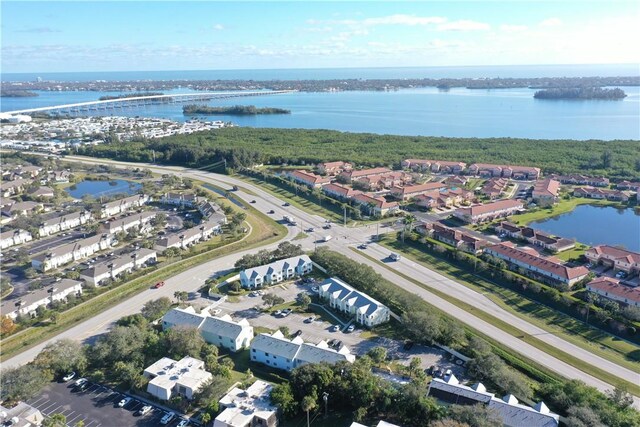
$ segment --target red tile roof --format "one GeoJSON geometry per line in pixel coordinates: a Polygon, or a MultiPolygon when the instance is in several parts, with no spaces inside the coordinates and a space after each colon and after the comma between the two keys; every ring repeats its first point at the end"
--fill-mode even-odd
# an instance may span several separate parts
{"type": "Polygon", "coordinates": [[[577,278],[582,276],[586,276],[589,272],[587,268],[582,266],[576,267],[569,267],[549,259],[534,255],[534,253],[526,250],[502,243],[488,247],[494,252],[518,261],[527,265],[533,266],[539,269],[563,278],[569,280],[577,278]]]}
{"type": "Polygon", "coordinates": [[[560,182],[556,180],[548,178],[544,180],[536,182],[532,195],[533,195],[533,198],[542,197],[546,196],[557,197],[560,187],[560,182]]]}
{"type": "Polygon", "coordinates": [[[625,257],[627,262],[631,261],[635,263],[640,263],[640,253],[638,253],[615,247],[607,245],[599,245],[591,248],[587,250],[587,254],[595,255],[599,257],[604,255],[610,258],[617,259],[621,259],[625,257]]]}
{"type": "Polygon", "coordinates": [[[404,196],[411,194],[440,189],[447,186],[440,182],[429,182],[429,183],[400,187],[393,187],[392,192],[401,194],[404,196]]]}
{"type": "Polygon", "coordinates": [[[588,288],[599,290],[616,296],[619,298],[630,300],[640,303],[640,287],[632,287],[620,284],[619,280],[607,277],[600,277],[593,280],[587,284],[588,288]]]}
{"type": "Polygon", "coordinates": [[[510,209],[521,208],[524,206],[522,202],[518,200],[510,199],[501,200],[485,204],[477,205],[466,208],[460,208],[459,211],[463,212],[473,217],[474,216],[486,214],[503,210],[510,209]]]}

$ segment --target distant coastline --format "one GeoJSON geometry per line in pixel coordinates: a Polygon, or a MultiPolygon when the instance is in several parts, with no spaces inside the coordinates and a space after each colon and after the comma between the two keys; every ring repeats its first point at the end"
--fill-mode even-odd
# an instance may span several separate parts
{"type": "Polygon", "coordinates": [[[142,97],[159,96],[164,95],[164,93],[158,92],[138,92],[134,93],[117,95],[113,95],[101,96],[98,100],[100,101],[120,99],[133,98],[138,97],[142,97]]]}
{"type": "Polygon", "coordinates": [[[40,96],[36,93],[31,91],[25,90],[2,90],[0,93],[0,97],[14,98],[29,97],[35,97],[40,96]]]}
{"type": "Polygon", "coordinates": [[[609,88],[591,87],[585,88],[556,88],[540,90],[534,93],[534,98],[547,100],[562,99],[591,100],[591,99],[610,100],[619,100],[624,99],[627,95],[622,89],[618,88],[608,89],[609,88]]]}
{"type": "Polygon", "coordinates": [[[253,105],[245,106],[239,105],[223,107],[213,107],[202,105],[189,104],[183,107],[183,114],[188,115],[194,115],[198,114],[207,115],[247,115],[270,114],[289,114],[292,112],[286,109],[266,107],[262,108],[258,108],[253,105]]]}

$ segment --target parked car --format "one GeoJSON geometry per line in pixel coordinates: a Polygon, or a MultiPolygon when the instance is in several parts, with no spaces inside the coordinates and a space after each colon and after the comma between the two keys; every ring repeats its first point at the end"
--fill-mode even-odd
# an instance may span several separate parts
{"type": "Polygon", "coordinates": [[[255,292],[260,296],[264,295],[265,293],[266,292],[262,290],[259,290],[255,292]]]}
{"type": "Polygon", "coordinates": [[[302,334],[302,330],[297,330],[293,335],[294,338],[297,337],[302,334]]]}
{"type": "Polygon", "coordinates": [[[75,390],[76,389],[79,391],[83,391],[90,387],[88,386],[90,385],[88,381],[84,382],[79,385],[75,386],[75,390]]]}
{"type": "Polygon", "coordinates": [[[307,318],[303,321],[306,323],[313,323],[315,320],[315,318],[316,317],[312,316],[307,318]]]}
{"type": "Polygon", "coordinates": [[[393,261],[398,261],[402,258],[401,257],[399,254],[395,253],[391,253],[389,256],[389,258],[393,261]]]}
{"type": "Polygon", "coordinates": [[[282,311],[280,310],[275,310],[277,311],[273,312],[273,315],[277,317],[282,315],[282,311]]]}
{"type": "Polygon", "coordinates": [[[162,425],[165,425],[171,422],[176,416],[177,415],[173,412],[167,412],[160,421],[162,425]]]}
{"type": "Polygon", "coordinates": [[[164,286],[165,282],[163,281],[159,281],[161,282],[157,282],[154,286],[154,288],[158,289],[159,288],[163,286],[164,286]]]}
{"type": "Polygon", "coordinates": [[[319,288],[318,286],[314,286],[311,288],[312,292],[317,293],[319,292],[319,288]]]}
{"type": "Polygon", "coordinates": [[[76,375],[76,373],[74,372],[70,372],[70,373],[66,375],[62,378],[65,382],[69,381],[75,377],[76,375]]]}
{"type": "Polygon", "coordinates": [[[340,325],[334,325],[331,330],[334,332],[336,332],[340,330],[340,325]]]}
{"type": "Polygon", "coordinates": [[[338,350],[343,346],[343,345],[342,341],[338,341],[334,343],[334,348],[338,350]]]}
{"type": "Polygon", "coordinates": [[[335,343],[336,345],[337,340],[336,339],[332,339],[327,342],[327,343],[329,346],[330,347],[334,347],[335,343]]]}
{"type": "Polygon", "coordinates": [[[123,407],[124,407],[132,401],[132,398],[130,397],[125,397],[119,401],[117,406],[122,408],[123,407]]]}
{"type": "Polygon", "coordinates": [[[254,297],[258,296],[258,293],[255,291],[250,292],[249,295],[248,293],[249,297],[254,297]]]}
{"type": "Polygon", "coordinates": [[[137,410],[135,414],[140,416],[148,413],[154,408],[150,405],[146,405],[141,408],[137,410]]]}
{"type": "Polygon", "coordinates": [[[347,328],[347,332],[353,332],[355,329],[355,325],[351,324],[353,325],[351,325],[347,328]]]}
{"type": "Polygon", "coordinates": [[[81,378],[77,380],[74,383],[75,386],[79,386],[83,384],[88,382],[88,379],[86,378],[81,378]]]}
{"type": "Polygon", "coordinates": [[[189,421],[186,419],[181,419],[181,420],[177,426],[178,427],[184,427],[188,425],[189,421]]]}
{"type": "Polygon", "coordinates": [[[368,245],[366,244],[362,244],[358,246],[359,249],[363,249],[363,250],[368,248],[368,245]]]}
{"type": "Polygon", "coordinates": [[[282,315],[285,317],[289,315],[293,310],[289,308],[282,310],[282,315]]]}
{"type": "Polygon", "coordinates": [[[450,369],[446,369],[444,372],[443,376],[447,376],[452,375],[452,370],[450,369]]]}
{"type": "Polygon", "coordinates": [[[309,228],[304,231],[309,232],[313,232],[316,230],[312,227],[309,228]]]}

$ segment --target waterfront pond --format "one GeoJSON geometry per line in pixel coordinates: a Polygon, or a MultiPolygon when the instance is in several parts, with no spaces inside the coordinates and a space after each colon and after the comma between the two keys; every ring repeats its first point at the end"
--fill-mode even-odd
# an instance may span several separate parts
{"type": "Polygon", "coordinates": [[[141,185],[137,183],[124,180],[94,181],[96,180],[85,180],[66,188],[66,192],[72,197],[79,199],[86,195],[90,195],[97,198],[104,196],[112,196],[116,194],[130,195],[136,193],[141,187],[141,185]]]}
{"type": "Polygon", "coordinates": [[[561,215],[530,223],[531,227],[565,238],[573,238],[580,242],[591,246],[601,244],[617,246],[623,246],[629,250],[640,252],[640,215],[636,214],[633,209],[628,209],[587,205],[580,205],[570,212],[561,215]]]}

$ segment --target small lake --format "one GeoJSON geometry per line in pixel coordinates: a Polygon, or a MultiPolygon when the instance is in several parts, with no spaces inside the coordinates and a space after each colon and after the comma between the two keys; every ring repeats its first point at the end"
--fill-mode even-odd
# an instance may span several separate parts
{"type": "Polygon", "coordinates": [[[97,198],[101,196],[111,196],[117,194],[131,195],[137,192],[141,188],[140,184],[133,182],[122,180],[101,181],[85,180],[67,188],[66,191],[72,197],[79,199],[88,194],[97,198]]]}
{"type": "Polygon", "coordinates": [[[580,242],[591,246],[600,244],[621,245],[629,250],[640,252],[640,216],[635,213],[633,209],[621,209],[613,207],[606,207],[587,205],[580,205],[571,212],[543,220],[530,223],[530,226],[558,236],[575,239],[580,242]]]}

